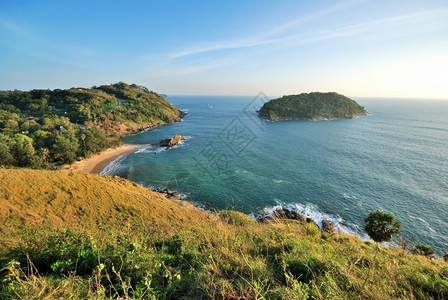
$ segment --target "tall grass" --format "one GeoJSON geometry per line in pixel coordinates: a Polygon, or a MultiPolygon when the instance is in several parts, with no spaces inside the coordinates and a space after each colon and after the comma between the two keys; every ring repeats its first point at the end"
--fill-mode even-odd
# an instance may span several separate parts
{"type": "MultiPolygon", "coordinates": [[[[64,225],[43,223],[14,230],[14,241],[2,249],[0,260],[0,299],[53,299],[57,298],[80,299],[90,298],[95,299],[446,299],[448,295],[448,263],[406,253],[400,249],[383,248],[378,253],[376,245],[344,234],[327,235],[312,225],[290,220],[274,220],[269,223],[258,223],[238,212],[224,211],[211,215],[193,208],[184,207],[123,180],[88,176],[47,173],[45,177],[65,186],[72,180],[80,191],[88,192],[93,185],[108,185],[110,195],[106,196],[101,190],[85,198],[86,213],[88,207],[97,201],[102,201],[102,209],[120,204],[120,209],[107,210],[112,223],[100,213],[79,215],[78,220],[87,220],[79,226],[64,225]],[[114,199],[114,192],[124,196],[128,192],[136,202],[114,199]],[[125,214],[126,218],[120,219],[118,214],[125,214]],[[142,211],[134,206],[138,202],[142,211]],[[84,186],[79,181],[82,177],[84,186]]],[[[2,219],[2,232],[8,231],[8,220],[14,219],[14,214],[2,219]]],[[[14,201],[8,200],[10,205],[18,205],[20,196],[13,195],[14,201]]],[[[45,197],[45,191],[35,201],[45,197]]],[[[30,210],[22,215],[25,219],[30,210]]],[[[66,200],[66,208],[70,201],[66,200]]],[[[5,193],[5,187],[0,192],[5,193]]]]}

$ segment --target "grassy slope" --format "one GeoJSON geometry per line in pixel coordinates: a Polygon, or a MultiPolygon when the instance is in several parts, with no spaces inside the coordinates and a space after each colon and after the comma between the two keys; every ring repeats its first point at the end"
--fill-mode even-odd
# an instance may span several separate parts
{"type": "Polygon", "coordinates": [[[116,297],[177,299],[208,298],[328,299],[445,299],[448,295],[448,264],[408,254],[397,249],[383,248],[378,252],[376,246],[351,236],[327,236],[314,227],[294,221],[277,221],[267,224],[259,224],[238,212],[223,212],[219,218],[189,206],[182,206],[142,187],[120,178],[101,177],[78,173],[0,169],[0,238],[2,242],[0,268],[5,268],[0,275],[0,298],[4,299],[21,297],[38,299],[63,297],[75,299],[116,297]],[[38,228],[39,232],[23,228],[27,223],[30,228],[38,228]]]}
{"type": "Polygon", "coordinates": [[[0,247],[4,248],[16,240],[12,235],[20,231],[22,226],[45,228],[67,227],[81,229],[95,229],[99,227],[107,229],[119,229],[135,223],[149,226],[162,224],[168,228],[181,225],[183,221],[195,218],[199,220],[206,219],[210,216],[200,210],[183,207],[148,189],[121,178],[101,177],[83,173],[59,171],[49,171],[6,169],[0,169],[0,247]]]}

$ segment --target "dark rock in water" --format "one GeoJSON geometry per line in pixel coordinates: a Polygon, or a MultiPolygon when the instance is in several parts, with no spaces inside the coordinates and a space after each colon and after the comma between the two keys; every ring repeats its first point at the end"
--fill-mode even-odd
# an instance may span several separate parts
{"type": "Polygon", "coordinates": [[[176,134],[174,137],[166,139],[160,141],[159,144],[161,147],[165,147],[169,148],[173,147],[179,143],[180,142],[186,139],[185,138],[185,137],[176,134]]]}
{"type": "Polygon", "coordinates": [[[170,191],[169,189],[165,188],[163,189],[159,187],[157,187],[153,189],[153,191],[158,193],[163,194],[168,198],[172,198],[173,197],[178,198],[180,195],[181,194],[175,191],[170,191]]]}
{"type": "Polygon", "coordinates": [[[330,234],[333,234],[336,230],[336,224],[329,220],[323,220],[322,223],[322,231],[326,232],[330,234]]]}

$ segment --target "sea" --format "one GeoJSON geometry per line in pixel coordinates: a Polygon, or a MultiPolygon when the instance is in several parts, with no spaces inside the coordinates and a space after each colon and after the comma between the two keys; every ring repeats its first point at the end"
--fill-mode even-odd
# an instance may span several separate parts
{"type": "Polygon", "coordinates": [[[353,98],[369,112],[368,116],[351,119],[320,121],[289,121],[271,122],[257,118],[256,110],[270,98],[261,93],[255,97],[237,96],[170,96],[166,99],[188,114],[181,122],[158,127],[124,138],[125,143],[146,145],[143,149],[125,157],[120,157],[105,168],[101,175],[118,175],[150,188],[164,188],[179,192],[182,198],[208,211],[232,209],[248,214],[255,219],[270,214],[279,207],[285,207],[305,213],[321,224],[322,220],[329,219],[336,223],[339,230],[368,239],[364,229],[364,219],[369,211],[379,209],[393,213],[402,224],[401,237],[408,239],[411,246],[420,243],[431,245],[440,256],[448,250],[448,101],[417,99],[353,98]],[[176,134],[184,135],[187,139],[170,150],[151,145],[176,134]]]}

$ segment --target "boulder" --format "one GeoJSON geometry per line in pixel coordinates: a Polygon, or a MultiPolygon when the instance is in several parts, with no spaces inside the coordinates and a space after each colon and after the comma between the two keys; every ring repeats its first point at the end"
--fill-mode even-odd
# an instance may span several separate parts
{"type": "Polygon", "coordinates": [[[322,231],[326,232],[330,234],[331,234],[335,233],[336,229],[336,224],[329,220],[323,220],[322,223],[322,231]]]}
{"type": "Polygon", "coordinates": [[[180,142],[186,139],[181,135],[177,135],[177,133],[174,137],[162,140],[159,142],[159,146],[164,147],[170,148],[175,146],[176,145],[180,142]]]}

